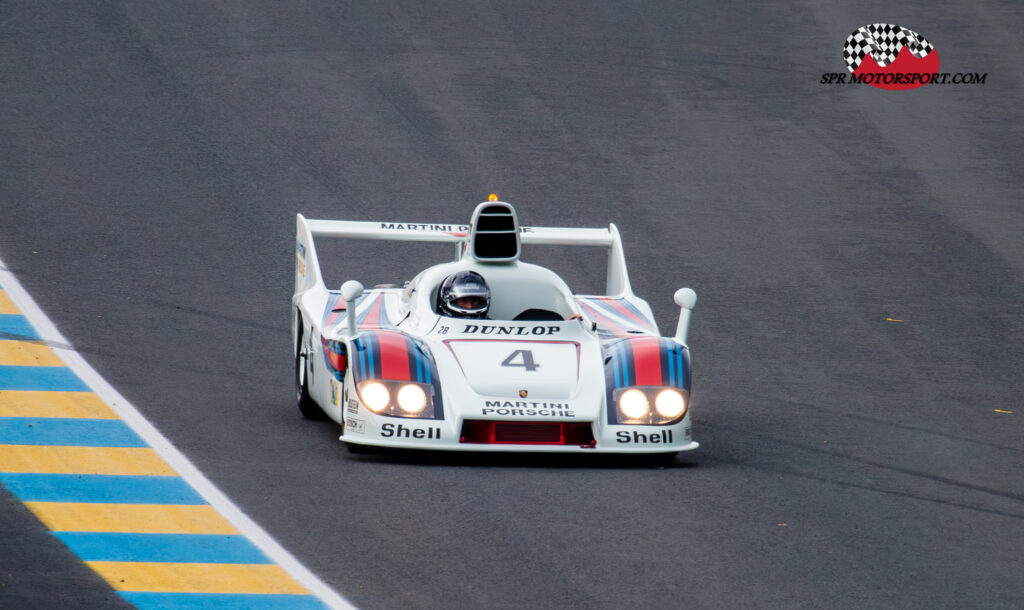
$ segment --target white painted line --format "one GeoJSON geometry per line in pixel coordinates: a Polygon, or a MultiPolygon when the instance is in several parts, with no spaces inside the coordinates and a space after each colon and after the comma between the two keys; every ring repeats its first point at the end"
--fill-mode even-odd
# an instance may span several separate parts
{"type": "Polygon", "coordinates": [[[341,610],[355,609],[353,605],[334,591],[303,565],[229,499],[129,402],[77,353],[0,259],[0,286],[36,329],[39,335],[77,375],[171,466],[187,482],[213,507],[272,560],[314,595],[330,607],[341,610]]]}

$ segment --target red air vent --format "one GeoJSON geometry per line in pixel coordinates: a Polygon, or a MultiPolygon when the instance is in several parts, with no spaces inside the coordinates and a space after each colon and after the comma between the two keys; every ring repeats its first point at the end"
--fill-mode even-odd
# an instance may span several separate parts
{"type": "Polygon", "coordinates": [[[591,448],[596,445],[590,423],[560,422],[516,422],[477,420],[464,420],[460,442],[464,443],[483,444],[553,445],[575,445],[591,448]]]}

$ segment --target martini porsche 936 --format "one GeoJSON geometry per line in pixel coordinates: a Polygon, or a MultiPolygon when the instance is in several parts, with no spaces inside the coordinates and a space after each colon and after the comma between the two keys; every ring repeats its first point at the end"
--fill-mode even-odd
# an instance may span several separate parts
{"type": "Polygon", "coordinates": [[[674,337],[660,336],[648,303],[632,293],[618,229],[524,227],[510,204],[493,200],[477,205],[468,225],[318,220],[297,216],[295,291],[292,301],[296,391],[299,410],[308,418],[327,417],[341,425],[341,440],[355,446],[471,451],[517,451],[669,454],[698,448],[691,435],[691,370],[687,334],[696,295],[689,287],[674,292],[680,315],[674,337]],[[354,278],[332,291],[324,283],[313,238],[348,238],[451,243],[454,260],[425,268],[402,287],[386,286],[366,289],[354,278]],[[606,294],[577,296],[553,270],[519,260],[524,245],[602,246],[608,250],[606,294]]]}

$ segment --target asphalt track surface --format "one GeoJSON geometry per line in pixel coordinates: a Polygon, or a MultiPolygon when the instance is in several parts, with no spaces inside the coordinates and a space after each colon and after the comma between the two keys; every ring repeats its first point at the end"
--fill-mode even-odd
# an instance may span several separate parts
{"type": "MultiPolygon", "coordinates": [[[[253,2],[0,2],[0,255],[79,352],[246,512],[342,595],[364,608],[509,607],[1020,607],[1024,601],[1024,212],[1021,205],[1022,8],[1017,2],[931,3],[699,2],[421,3],[253,2]],[[489,191],[516,205],[524,225],[620,226],[636,292],[650,301],[664,333],[675,327],[674,289],[689,284],[700,294],[690,336],[694,359],[694,435],[703,447],[662,466],[614,460],[425,455],[350,456],[331,423],[302,421],[293,404],[288,302],[293,275],[294,217],[462,223],[489,191]],[[940,54],[944,71],[989,73],[984,86],[932,86],[904,92],[818,84],[823,72],[842,72],[841,47],[851,31],[872,22],[898,23],[924,34],[940,54]]],[[[0,491],[0,605],[7,607],[116,607],[119,598],[59,544],[5,491],[0,491]]],[[[400,281],[448,251],[382,245],[328,248],[329,280],[400,281]]],[[[572,286],[600,287],[603,263],[591,251],[537,250],[526,259],[567,270],[572,286]]]]}

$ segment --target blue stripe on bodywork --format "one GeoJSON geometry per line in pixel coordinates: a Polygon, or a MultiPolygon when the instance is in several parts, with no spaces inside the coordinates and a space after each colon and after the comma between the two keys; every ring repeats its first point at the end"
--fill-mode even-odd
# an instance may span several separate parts
{"type": "Polygon", "coordinates": [[[671,345],[668,349],[667,359],[669,375],[669,385],[676,386],[676,354],[677,348],[671,345]]]}
{"type": "Polygon", "coordinates": [[[630,324],[630,326],[636,326],[627,317],[604,299],[588,299],[589,304],[597,309],[606,316],[612,316],[630,324]]]}
{"type": "Polygon", "coordinates": [[[89,391],[88,387],[67,367],[37,366],[0,366],[0,390],[33,391],[89,391]]]}
{"type": "MultiPolygon", "coordinates": [[[[433,364],[433,360],[432,356],[428,358],[426,353],[421,353],[423,349],[417,349],[418,356],[422,357],[424,361],[425,383],[433,385],[433,378],[431,370],[433,364]]],[[[438,393],[440,392],[440,388],[438,387],[438,393]]]]}
{"type": "Polygon", "coordinates": [[[143,592],[121,591],[120,596],[141,610],[178,610],[182,609],[227,610],[327,610],[328,606],[311,595],[277,594],[229,594],[143,592]]]}
{"type": "Polygon", "coordinates": [[[683,348],[680,347],[677,354],[680,373],[680,380],[679,387],[689,387],[688,369],[685,365],[684,353],[683,348]]]}
{"type": "Polygon", "coordinates": [[[613,347],[610,354],[611,360],[611,365],[614,372],[614,387],[617,388],[621,387],[621,377],[619,368],[618,363],[617,347],[613,347]]]}
{"type": "Polygon", "coordinates": [[[419,350],[414,347],[411,351],[414,355],[416,364],[417,381],[422,383],[424,379],[423,370],[423,366],[422,357],[420,354],[419,350]]]}
{"type": "Polygon", "coordinates": [[[0,314],[0,340],[39,340],[38,335],[25,316],[18,314],[0,314]]]}
{"type": "Polygon", "coordinates": [[[373,347],[373,341],[376,336],[368,336],[365,342],[367,352],[366,357],[368,365],[368,369],[365,373],[365,378],[376,378],[376,372],[375,359],[373,347]]]}
{"type": "Polygon", "coordinates": [[[621,367],[622,383],[623,384],[617,387],[624,387],[629,385],[629,374],[628,361],[630,356],[627,352],[628,341],[623,341],[619,343],[618,349],[620,355],[619,362],[621,367]]]}
{"type": "Polygon", "coordinates": [[[99,447],[145,447],[149,446],[122,420],[97,419],[0,417],[0,444],[99,447]]]}
{"type": "Polygon", "coordinates": [[[201,505],[207,503],[182,478],[173,476],[96,475],[52,474],[0,473],[0,481],[23,502],[55,502],[151,504],[201,505]]]}
{"type": "Polygon", "coordinates": [[[362,338],[358,338],[354,343],[359,354],[360,367],[359,378],[365,379],[367,376],[367,351],[364,345],[365,343],[362,338]]]}
{"type": "Polygon", "coordinates": [[[175,562],[195,563],[267,564],[272,562],[251,542],[242,535],[157,534],[87,532],[54,532],[56,536],[84,561],[144,562],[171,563],[175,562]]]}
{"type": "Polygon", "coordinates": [[[621,324],[620,331],[627,332],[639,330],[645,333],[656,332],[657,326],[632,303],[626,299],[610,299],[592,298],[583,300],[600,314],[612,321],[621,324]],[[621,305],[642,322],[634,320],[616,308],[612,303],[613,302],[621,305]]]}

